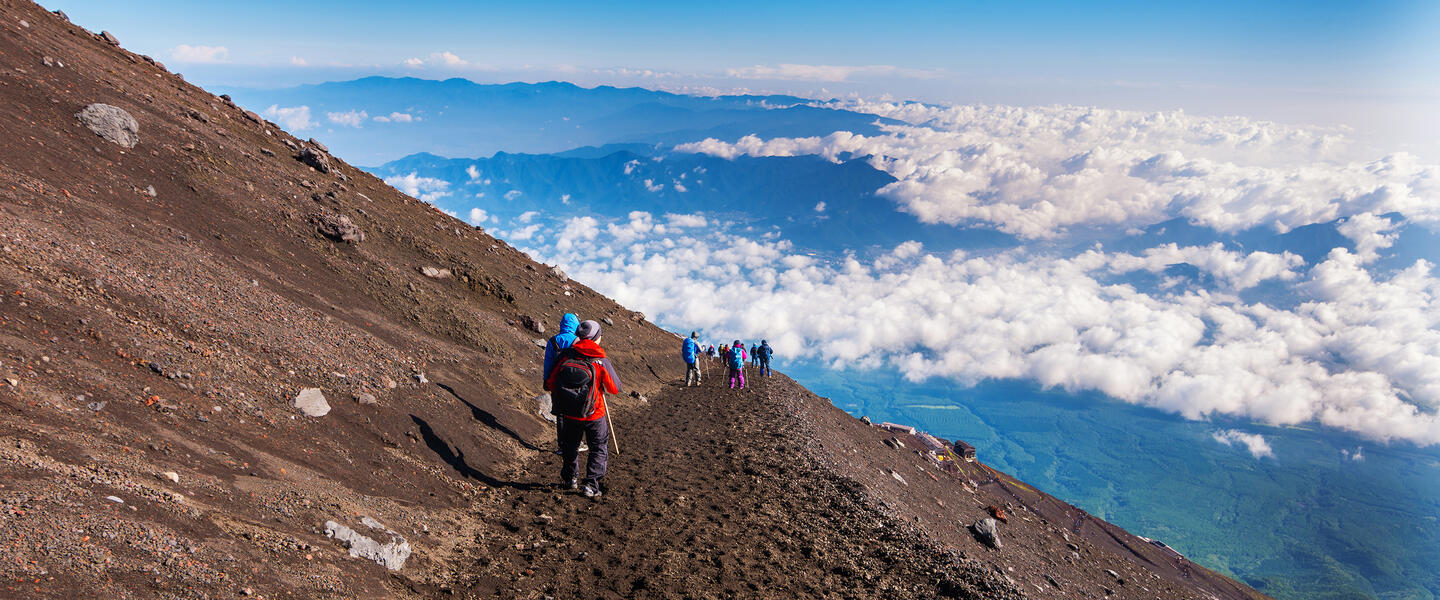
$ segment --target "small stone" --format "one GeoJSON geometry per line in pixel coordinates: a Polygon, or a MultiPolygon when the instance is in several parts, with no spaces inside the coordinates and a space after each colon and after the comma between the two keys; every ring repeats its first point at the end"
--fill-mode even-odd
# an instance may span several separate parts
{"type": "Polygon", "coordinates": [[[529,329],[539,334],[545,334],[545,328],[543,322],[528,315],[521,316],[521,319],[523,324],[529,329]]]}
{"type": "Polygon", "coordinates": [[[157,192],[153,185],[148,185],[144,191],[146,195],[153,198],[157,196],[157,192]]]}
{"type": "Polygon", "coordinates": [[[557,417],[551,412],[552,408],[552,399],[550,393],[543,393],[534,397],[537,407],[537,414],[547,421],[556,422],[557,417]]]}
{"type": "Polygon", "coordinates": [[[897,472],[891,469],[890,475],[896,480],[903,484],[908,486],[908,482],[897,472]]]}
{"type": "Polygon", "coordinates": [[[157,476],[162,479],[166,479],[171,481],[173,483],[179,483],[179,476],[177,472],[171,471],[167,471],[158,474],[157,476]]]}
{"type": "Polygon", "coordinates": [[[999,524],[995,519],[987,517],[976,522],[971,528],[974,535],[987,545],[997,549],[1002,547],[998,534],[999,524]]]}
{"type": "Polygon", "coordinates": [[[116,46],[120,46],[119,40],[111,32],[107,31],[102,31],[101,36],[104,40],[112,45],[116,46]]]}
{"type": "Polygon", "coordinates": [[[373,394],[367,393],[361,393],[354,396],[357,402],[362,405],[373,405],[378,404],[378,400],[373,394]]]}
{"type": "Polygon", "coordinates": [[[861,422],[867,425],[871,425],[872,423],[871,419],[867,416],[862,416],[860,419],[861,422]]]}
{"type": "Polygon", "coordinates": [[[424,373],[417,372],[414,376],[418,383],[423,384],[427,384],[430,382],[427,378],[424,373]]]}
{"type": "Polygon", "coordinates": [[[98,401],[96,402],[92,402],[87,404],[87,408],[95,412],[98,412],[104,409],[108,402],[106,401],[98,401]]]}
{"type": "Polygon", "coordinates": [[[272,157],[275,156],[275,152],[272,151],[267,148],[260,149],[260,153],[268,157],[272,157]]]}
{"type": "Polygon", "coordinates": [[[425,266],[420,269],[421,273],[427,277],[434,279],[442,279],[450,277],[452,273],[449,269],[443,268],[438,268],[430,266],[425,266]]]}
{"type": "Polygon", "coordinates": [[[380,378],[381,385],[382,385],[387,389],[394,389],[398,386],[397,382],[387,376],[382,375],[380,378]]]}
{"type": "Polygon", "coordinates": [[[607,317],[603,317],[602,320],[607,326],[614,326],[614,322],[611,318],[607,317]]]}
{"type": "Polygon", "coordinates": [[[557,266],[551,268],[551,274],[563,281],[568,281],[569,279],[567,274],[557,266]]]}
{"type": "Polygon", "coordinates": [[[329,152],[328,147],[314,138],[310,138],[307,143],[316,148],[320,151],[328,154],[329,152]]]}
{"type": "Polygon", "coordinates": [[[307,416],[316,417],[321,417],[326,415],[331,409],[322,392],[319,388],[305,388],[296,396],[292,402],[292,406],[298,409],[307,416]]]}
{"type": "Polygon", "coordinates": [[[543,348],[547,347],[547,342],[543,339],[537,338],[532,341],[538,347],[543,348]]]}
{"type": "Polygon", "coordinates": [[[31,26],[30,25],[27,21],[23,19],[19,21],[20,25],[24,28],[28,28],[31,26]]]}
{"type": "Polygon", "coordinates": [[[107,500],[120,504],[124,504],[124,500],[116,496],[111,495],[106,497],[106,501],[107,500]]]}

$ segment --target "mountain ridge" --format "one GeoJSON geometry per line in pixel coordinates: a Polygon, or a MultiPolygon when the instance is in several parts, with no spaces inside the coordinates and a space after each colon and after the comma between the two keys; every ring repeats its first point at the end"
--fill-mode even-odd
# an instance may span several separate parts
{"type": "Polygon", "coordinates": [[[597,595],[603,597],[702,597],[833,594],[866,597],[1057,598],[1081,595],[1260,598],[1254,591],[1197,567],[1186,569],[1109,524],[1060,522],[1050,510],[1073,510],[979,463],[953,475],[909,448],[918,440],[863,424],[780,375],[744,392],[678,388],[677,337],[583,285],[331,156],[324,144],[300,138],[27,1],[2,0],[0,134],[9,141],[0,163],[0,209],[6,216],[0,263],[0,347],[3,351],[0,426],[0,572],[6,593],[28,597],[127,596],[389,597],[597,595]],[[614,400],[622,448],[607,498],[593,503],[555,490],[549,426],[536,410],[539,326],[570,310],[605,321],[605,342],[631,395],[614,400]],[[137,120],[139,143],[127,149],[93,135],[74,115],[97,102],[118,107],[137,120]],[[1012,511],[996,550],[975,539],[965,527],[983,517],[986,504],[1012,511]],[[301,391],[325,393],[328,412],[312,417],[301,391]],[[350,542],[356,533],[384,548],[350,542]]]}

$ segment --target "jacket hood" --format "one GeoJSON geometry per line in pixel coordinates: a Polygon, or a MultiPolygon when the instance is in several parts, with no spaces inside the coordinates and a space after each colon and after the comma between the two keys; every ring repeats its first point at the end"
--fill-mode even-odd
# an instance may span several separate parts
{"type": "Polygon", "coordinates": [[[579,322],[578,317],[572,313],[565,313],[562,318],[559,329],[559,334],[573,334],[576,332],[579,322]]]}
{"type": "Polygon", "coordinates": [[[598,343],[593,340],[585,339],[579,339],[570,348],[585,356],[593,358],[605,358],[606,356],[604,349],[598,343]]]}

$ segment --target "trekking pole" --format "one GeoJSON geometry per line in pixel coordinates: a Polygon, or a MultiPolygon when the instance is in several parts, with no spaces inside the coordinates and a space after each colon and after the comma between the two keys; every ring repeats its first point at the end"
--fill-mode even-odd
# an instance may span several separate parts
{"type": "Polygon", "coordinates": [[[617,457],[620,453],[618,442],[618,437],[616,437],[613,425],[613,413],[607,412],[606,418],[610,433],[610,439],[614,446],[615,455],[616,453],[617,457]]]}

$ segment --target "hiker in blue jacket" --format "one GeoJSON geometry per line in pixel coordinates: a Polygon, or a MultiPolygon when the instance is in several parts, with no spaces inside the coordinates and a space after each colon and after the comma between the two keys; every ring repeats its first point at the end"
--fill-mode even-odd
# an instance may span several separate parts
{"type": "Polygon", "coordinates": [[[758,347],[752,343],[750,350],[750,366],[754,366],[758,365],[758,347]]]}
{"type": "Polygon", "coordinates": [[[547,378],[554,366],[557,358],[561,351],[572,346],[577,339],[576,331],[580,321],[574,313],[565,313],[562,317],[558,333],[548,340],[545,350],[541,374],[542,384],[547,378]]]}
{"type": "Polygon", "coordinates": [[[698,367],[697,362],[700,351],[700,347],[698,343],[698,332],[692,331],[690,337],[685,339],[682,344],[682,358],[686,365],[686,387],[690,387],[693,378],[693,385],[699,386],[701,378],[701,373],[698,367]]]}
{"type": "Polygon", "coordinates": [[[762,340],[761,344],[756,350],[755,355],[759,361],[760,371],[760,375],[767,377],[771,376],[770,362],[773,352],[772,348],[768,345],[768,341],[762,340]]]}

